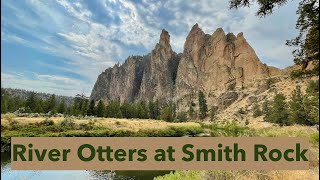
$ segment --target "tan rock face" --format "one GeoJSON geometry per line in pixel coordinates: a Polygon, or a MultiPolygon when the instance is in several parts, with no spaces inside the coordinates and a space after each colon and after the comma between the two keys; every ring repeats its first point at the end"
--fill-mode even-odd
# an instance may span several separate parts
{"type": "MultiPolygon", "coordinates": [[[[226,92],[233,92],[251,86],[253,79],[270,75],[267,65],[261,63],[254,51],[240,32],[237,36],[231,33],[226,34],[220,27],[211,35],[205,34],[196,23],[192,28],[187,37],[184,46],[183,53],[178,55],[172,51],[170,44],[170,35],[166,30],[162,30],[159,41],[151,53],[146,56],[139,56],[129,57],[124,64],[115,66],[108,69],[99,76],[90,97],[97,100],[102,99],[106,101],[115,100],[134,102],[132,101],[149,101],[153,100],[167,101],[172,100],[178,102],[189,101],[196,98],[199,90],[203,91],[211,104],[221,104],[225,96],[226,92]]],[[[231,103],[228,103],[223,105],[224,108],[231,103]]],[[[237,100],[234,97],[232,101],[237,100]]]]}
{"type": "Polygon", "coordinates": [[[211,35],[204,34],[197,24],[195,25],[190,32],[186,40],[184,48],[184,52],[180,61],[177,74],[176,99],[183,98],[188,94],[201,90],[216,97],[222,93],[227,91],[240,89],[248,86],[251,80],[260,76],[268,76],[268,70],[267,66],[261,63],[254,51],[244,38],[242,33],[238,34],[237,37],[231,33],[226,35],[221,28],[218,29],[211,35]]]}

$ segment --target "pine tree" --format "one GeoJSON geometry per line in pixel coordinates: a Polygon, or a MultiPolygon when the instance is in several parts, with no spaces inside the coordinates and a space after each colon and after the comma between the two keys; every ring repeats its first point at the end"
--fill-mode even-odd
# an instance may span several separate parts
{"type": "Polygon", "coordinates": [[[274,98],[272,104],[270,119],[272,123],[273,122],[276,123],[282,126],[285,125],[290,125],[290,123],[288,119],[288,114],[289,116],[288,109],[287,111],[288,107],[286,101],[285,102],[286,98],[282,93],[277,93],[274,98]]]}
{"type": "Polygon", "coordinates": [[[304,105],[307,115],[308,123],[310,123],[310,125],[319,124],[319,80],[315,81],[311,81],[308,85],[304,99],[304,105]]]}
{"type": "Polygon", "coordinates": [[[145,102],[141,101],[143,102],[138,103],[137,106],[137,112],[138,118],[143,119],[148,119],[149,117],[147,108],[145,102]]]}
{"type": "Polygon", "coordinates": [[[26,102],[26,107],[29,107],[30,108],[30,112],[34,112],[35,109],[37,105],[37,100],[35,92],[31,92],[31,93],[27,99],[26,102]]]}
{"type": "Polygon", "coordinates": [[[164,120],[168,122],[172,122],[174,119],[173,115],[173,111],[171,105],[169,105],[165,106],[163,109],[162,107],[160,118],[162,120],[164,120]]]}
{"type": "Polygon", "coordinates": [[[204,93],[201,91],[200,90],[198,94],[199,106],[199,115],[200,119],[204,119],[207,115],[207,113],[208,109],[207,104],[204,93]]]}
{"type": "Polygon", "coordinates": [[[271,112],[270,102],[267,100],[265,100],[262,105],[262,112],[264,116],[265,114],[264,120],[268,122],[271,122],[270,118],[271,112]]]}
{"type": "Polygon", "coordinates": [[[149,113],[150,117],[150,119],[159,119],[160,113],[159,101],[158,100],[155,102],[150,101],[148,104],[149,113]]]}
{"type": "Polygon", "coordinates": [[[88,107],[88,100],[87,99],[83,99],[82,105],[81,108],[81,114],[82,116],[86,116],[87,115],[88,107]]]}
{"type": "Polygon", "coordinates": [[[105,113],[105,106],[102,100],[100,100],[97,106],[97,117],[104,117],[105,113]]]}
{"type": "Polygon", "coordinates": [[[64,114],[66,111],[66,107],[65,102],[66,101],[62,100],[59,105],[58,109],[58,113],[64,114]]]}
{"type": "Polygon", "coordinates": [[[34,111],[34,112],[39,113],[43,113],[44,112],[43,107],[44,107],[44,103],[42,99],[39,99],[36,107],[34,111]]]}
{"type": "Polygon", "coordinates": [[[302,91],[301,93],[301,88],[300,86],[296,86],[296,89],[292,92],[291,99],[289,103],[290,110],[289,119],[291,123],[304,124],[309,124],[307,121],[307,113],[304,107],[303,96],[302,91]]]}
{"type": "Polygon", "coordinates": [[[53,96],[52,94],[48,100],[47,99],[46,106],[46,112],[53,111],[55,111],[56,105],[56,99],[54,93],[53,96]]]}
{"type": "Polygon", "coordinates": [[[89,116],[95,116],[96,115],[95,110],[95,101],[92,99],[90,102],[87,114],[89,116]]]}

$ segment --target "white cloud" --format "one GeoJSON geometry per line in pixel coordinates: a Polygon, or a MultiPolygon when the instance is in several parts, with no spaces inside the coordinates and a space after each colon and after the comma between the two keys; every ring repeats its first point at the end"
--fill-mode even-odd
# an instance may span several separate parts
{"type": "MultiPolygon", "coordinates": [[[[51,1],[29,0],[25,2],[27,9],[17,3],[1,3],[11,12],[10,16],[2,13],[1,22],[1,33],[3,41],[21,44],[67,60],[62,62],[61,66],[67,63],[69,68],[51,67],[69,72],[73,72],[89,79],[85,85],[90,91],[99,73],[116,63],[118,60],[122,61],[129,55],[147,53],[151,51],[157,42],[162,28],[168,29],[171,36],[171,45],[175,51],[182,52],[185,39],[192,26],[196,23],[208,34],[212,34],[216,28],[223,27],[226,31],[230,31],[235,33],[244,32],[245,36],[263,62],[282,67],[292,64],[291,48],[285,46],[285,40],[294,37],[297,33],[294,29],[296,18],[295,12],[298,0],[291,1],[272,15],[264,19],[259,19],[255,15],[258,6],[254,5],[250,8],[242,8],[238,10],[229,10],[229,1],[207,0],[183,0],[169,1],[143,0],[139,2],[120,0],[102,0],[97,2],[108,16],[103,22],[98,21],[93,18],[97,12],[92,10],[85,4],[92,2],[79,0],[71,1],[63,0],[51,1]],[[15,34],[11,29],[22,32],[25,36],[15,34]]],[[[22,78],[21,82],[29,82],[36,87],[41,87],[36,81],[43,82],[48,81],[52,84],[47,87],[61,87],[59,83],[64,84],[75,84],[67,87],[77,89],[76,84],[81,82],[71,80],[59,75],[52,77],[48,75],[39,75],[38,79],[28,79],[22,78]]],[[[14,78],[11,84],[18,85],[19,77],[6,74],[6,78],[14,78]]]]}
{"type": "Polygon", "coordinates": [[[68,77],[54,75],[31,73],[21,73],[23,74],[1,72],[1,83],[4,87],[19,88],[19,89],[34,90],[38,92],[43,92],[56,94],[61,95],[75,96],[77,94],[82,92],[83,87],[86,95],[89,96],[92,90],[86,86],[86,82],[76,79],[68,77]]]}

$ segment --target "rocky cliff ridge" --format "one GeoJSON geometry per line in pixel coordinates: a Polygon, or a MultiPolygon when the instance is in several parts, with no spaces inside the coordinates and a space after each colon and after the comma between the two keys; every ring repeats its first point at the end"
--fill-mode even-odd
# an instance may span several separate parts
{"type": "Polygon", "coordinates": [[[110,101],[130,102],[145,101],[153,101],[158,100],[162,102],[175,101],[180,109],[186,108],[191,101],[196,101],[198,90],[203,91],[207,97],[209,106],[216,105],[223,109],[227,107],[235,101],[241,96],[241,91],[246,88],[259,88],[264,84],[259,79],[265,79],[273,73],[279,72],[275,67],[270,68],[265,64],[261,63],[255,52],[244,37],[243,33],[240,33],[236,36],[231,33],[225,34],[222,28],[218,28],[212,35],[205,34],[196,23],[189,33],[186,39],[183,52],[178,54],[171,49],[169,33],[163,29],[158,42],[152,52],[144,56],[131,56],[121,65],[117,64],[100,74],[95,84],[90,98],[96,100],[102,100],[107,103],[110,101]]]}

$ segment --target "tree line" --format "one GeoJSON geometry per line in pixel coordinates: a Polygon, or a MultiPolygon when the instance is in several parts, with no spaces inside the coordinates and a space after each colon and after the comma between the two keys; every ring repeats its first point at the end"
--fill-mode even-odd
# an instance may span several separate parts
{"type": "Polygon", "coordinates": [[[268,122],[276,123],[283,126],[284,125],[300,124],[305,125],[314,125],[319,123],[319,80],[315,81],[311,81],[308,86],[305,93],[303,93],[300,86],[296,86],[295,90],[292,93],[288,102],[285,95],[281,93],[276,93],[272,101],[266,100],[263,103],[261,108],[257,103],[254,104],[253,109],[253,116],[256,117],[264,115],[264,120],[268,122]]]}
{"type": "Polygon", "coordinates": [[[2,114],[10,112],[29,113],[49,113],[53,115],[58,113],[73,116],[91,116],[113,118],[125,118],[129,119],[133,118],[146,119],[161,119],[167,121],[185,121],[191,118],[197,118],[204,119],[207,115],[208,109],[204,93],[201,90],[198,95],[199,100],[199,112],[195,111],[196,104],[191,101],[189,109],[187,112],[180,111],[178,113],[175,102],[161,103],[157,101],[129,103],[127,102],[121,103],[118,101],[112,101],[107,104],[105,104],[102,100],[96,101],[80,97],[75,97],[71,105],[67,105],[64,100],[57,101],[55,95],[51,95],[50,98],[46,99],[39,98],[33,91],[25,101],[17,96],[13,96],[4,89],[1,89],[1,112],[2,114]]]}

